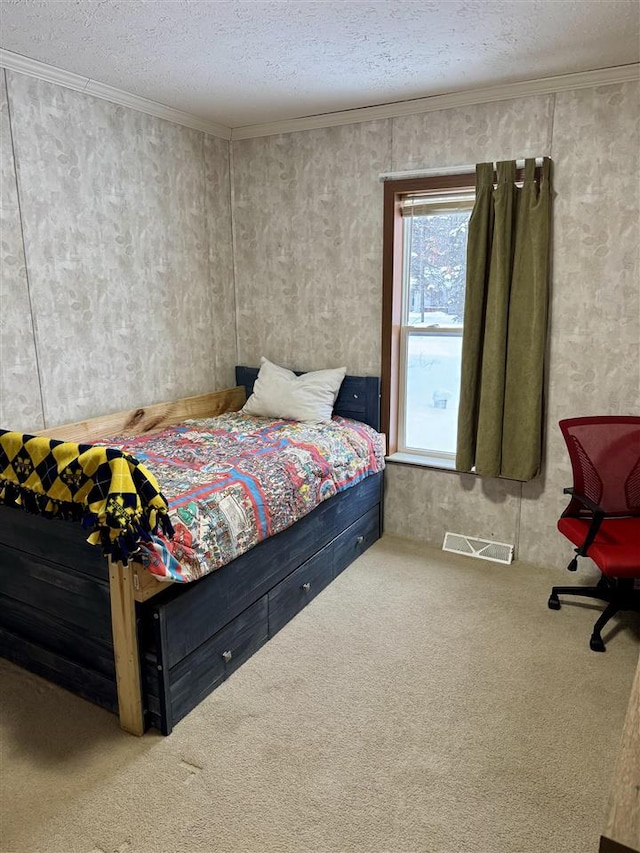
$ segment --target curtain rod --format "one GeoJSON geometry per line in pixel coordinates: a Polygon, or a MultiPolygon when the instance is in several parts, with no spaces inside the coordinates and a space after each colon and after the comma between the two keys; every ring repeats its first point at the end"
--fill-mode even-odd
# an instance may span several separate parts
{"type": "MultiPolygon", "coordinates": [[[[475,174],[476,165],[474,164],[447,167],[426,169],[422,170],[414,170],[382,173],[378,176],[380,181],[399,180],[411,178],[416,178],[444,176],[463,174],[475,174]]],[[[516,169],[523,169],[525,164],[524,158],[516,160],[516,169]]],[[[541,166],[543,162],[543,157],[536,157],[536,166],[541,166]]]]}

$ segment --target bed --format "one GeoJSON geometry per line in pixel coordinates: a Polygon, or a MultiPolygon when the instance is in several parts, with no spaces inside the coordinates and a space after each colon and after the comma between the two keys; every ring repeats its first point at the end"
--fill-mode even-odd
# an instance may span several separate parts
{"type": "MultiPolygon", "coordinates": [[[[117,714],[122,728],[138,736],[151,726],[168,735],[174,726],[282,627],[381,535],[383,479],[378,471],[324,501],[292,525],[256,545],[217,570],[191,583],[162,583],[135,558],[126,562],[103,557],[100,549],[86,543],[86,531],[72,522],[31,515],[13,507],[0,506],[0,655],[117,714]]],[[[253,389],[258,368],[237,367],[235,388],[45,431],[48,437],[91,442],[115,433],[139,435],[193,418],[205,418],[239,410],[253,389]]],[[[379,430],[379,380],[373,377],[346,376],[334,407],[334,415],[358,421],[379,430]]]]}

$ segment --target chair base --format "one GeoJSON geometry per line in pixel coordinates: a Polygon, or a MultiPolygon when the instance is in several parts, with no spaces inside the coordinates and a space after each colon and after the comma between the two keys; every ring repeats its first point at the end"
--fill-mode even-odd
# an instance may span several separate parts
{"type": "Polygon", "coordinates": [[[548,602],[548,608],[559,611],[561,604],[558,595],[577,595],[596,599],[607,602],[607,606],[594,625],[589,645],[592,651],[604,652],[606,648],[601,633],[608,621],[617,613],[622,610],[640,611],[640,590],[635,590],[633,578],[613,579],[602,575],[596,587],[572,586],[563,586],[553,587],[548,602]]]}

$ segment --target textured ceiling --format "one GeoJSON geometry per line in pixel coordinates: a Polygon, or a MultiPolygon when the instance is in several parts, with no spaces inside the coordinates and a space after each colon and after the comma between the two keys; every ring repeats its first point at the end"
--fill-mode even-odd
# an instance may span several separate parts
{"type": "Polygon", "coordinates": [[[637,0],[389,0],[344,0],[340,2],[280,0],[0,0],[0,43],[3,48],[215,122],[235,127],[374,105],[481,87],[635,63],[640,59],[640,5],[637,0]]]}

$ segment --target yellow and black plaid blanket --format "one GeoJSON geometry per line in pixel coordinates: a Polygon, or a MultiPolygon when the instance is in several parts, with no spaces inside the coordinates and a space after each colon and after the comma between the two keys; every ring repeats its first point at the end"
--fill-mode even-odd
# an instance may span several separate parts
{"type": "Polygon", "coordinates": [[[84,528],[92,531],[87,541],[102,545],[103,553],[124,562],[137,549],[140,537],[148,540],[159,527],[169,536],[173,535],[166,501],[154,476],[132,456],[112,448],[67,442],[8,431],[0,429],[0,504],[20,507],[28,511],[46,516],[80,520],[84,528]]]}

